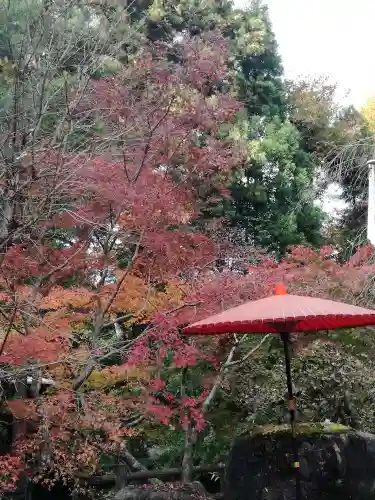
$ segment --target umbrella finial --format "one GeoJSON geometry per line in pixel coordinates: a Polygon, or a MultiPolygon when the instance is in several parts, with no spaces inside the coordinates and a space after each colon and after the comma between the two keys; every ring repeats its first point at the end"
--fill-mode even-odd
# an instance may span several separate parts
{"type": "Polygon", "coordinates": [[[287,292],[285,287],[284,284],[280,283],[277,283],[275,287],[275,294],[278,295],[287,295],[287,292]]]}

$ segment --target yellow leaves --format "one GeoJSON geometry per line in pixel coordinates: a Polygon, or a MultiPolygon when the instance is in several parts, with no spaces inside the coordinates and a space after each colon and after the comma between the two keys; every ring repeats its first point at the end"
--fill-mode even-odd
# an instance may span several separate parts
{"type": "Polygon", "coordinates": [[[134,368],[125,368],[121,366],[111,366],[100,371],[94,370],[86,381],[85,386],[86,388],[100,390],[107,389],[116,385],[122,382],[124,383],[130,383],[146,381],[150,378],[148,371],[134,368]]]}
{"type": "Polygon", "coordinates": [[[328,77],[319,77],[307,80],[299,79],[290,84],[288,90],[290,97],[290,102],[292,103],[291,116],[294,121],[303,123],[305,128],[309,130],[314,130],[317,128],[324,128],[328,127],[332,116],[336,115],[337,107],[335,100],[336,86],[330,83],[328,77]]]}
{"type": "Polygon", "coordinates": [[[0,75],[2,80],[6,83],[10,84],[13,82],[15,73],[16,65],[10,61],[9,61],[7,57],[0,59],[0,75]]]}
{"type": "MultiPolygon", "coordinates": [[[[149,300],[152,294],[147,285],[138,277],[131,275],[127,275],[123,280],[115,299],[112,304],[111,308],[111,312],[126,312],[133,313],[137,318],[145,316],[150,307],[149,300]]],[[[101,297],[107,300],[117,288],[117,284],[109,285],[104,288],[102,292],[101,297]]],[[[120,282],[124,272],[117,272],[117,280],[120,282]]]]}
{"type": "Polygon", "coordinates": [[[264,163],[266,160],[266,156],[261,146],[260,141],[251,140],[247,142],[246,149],[247,157],[248,161],[254,160],[258,162],[264,163]]]}
{"type": "Polygon", "coordinates": [[[171,281],[160,286],[155,286],[132,274],[127,274],[122,270],[117,270],[115,274],[117,282],[103,286],[97,295],[89,290],[81,288],[66,289],[58,286],[53,288],[49,294],[41,300],[40,309],[46,311],[43,316],[43,324],[57,331],[68,333],[81,329],[87,321],[93,322],[99,301],[104,309],[114,294],[116,294],[109,310],[109,316],[106,320],[115,319],[115,313],[124,316],[129,314],[128,325],[142,321],[149,321],[156,312],[163,312],[180,306],[188,292],[187,286],[179,281],[171,281]]]}
{"type": "Polygon", "coordinates": [[[154,0],[153,2],[148,9],[148,13],[150,18],[154,21],[160,21],[166,15],[164,5],[162,0],[154,0]]]}
{"type": "Polygon", "coordinates": [[[68,289],[57,286],[45,297],[41,300],[40,309],[55,310],[64,307],[78,309],[92,306],[93,304],[94,294],[88,290],[83,288],[72,288],[68,289]]]}
{"type": "Polygon", "coordinates": [[[74,349],[74,360],[75,366],[80,365],[85,366],[90,356],[90,347],[86,345],[82,345],[79,347],[74,349]]]}
{"type": "MultiPolygon", "coordinates": [[[[124,279],[117,295],[111,307],[111,312],[128,312],[135,315],[129,323],[133,323],[141,320],[150,319],[156,311],[161,311],[176,307],[180,305],[187,292],[186,287],[178,282],[168,282],[162,291],[133,275],[127,275],[124,279]]],[[[105,295],[109,297],[117,285],[108,285],[103,291],[105,295]]],[[[120,282],[124,272],[118,272],[117,277],[120,282]]]]}
{"type": "Polygon", "coordinates": [[[197,90],[192,89],[192,88],[187,86],[179,85],[178,89],[174,88],[171,92],[172,106],[171,104],[170,111],[172,113],[179,114],[187,111],[192,104],[199,98],[199,94],[197,90]]]}
{"type": "Polygon", "coordinates": [[[373,98],[368,99],[366,103],[362,109],[361,108],[361,113],[362,113],[369,127],[372,132],[375,132],[375,97],[371,97],[373,98]]]}
{"type": "Polygon", "coordinates": [[[118,380],[110,371],[105,369],[101,371],[94,370],[90,376],[87,380],[84,385],[85,388],[101,390],[113,386],[118,380]]]}
{"type": "Polygon", "coordinates": [[[61,362],[57,364],[53,364],[48,367],[48,377],[51,377],[55,382],[59,390],[64,389],[71,390],[72,386],[72,380],[85,369],[89,361],[90,355],[90,351],[88,346],[84,345],[76,348],[68,354],[61,356],[61,362]]]}
{"type": "Polygon", "coordinates": [[[59,389],[67,389],[67,390],[71,389],[71,380],[73,376],[72,370],[68,363],[60,363],[62,364],[55,365],[49,368],[49,375],[55,382],[59,389]]]}
{"type": "Polygon", "coordinates": [[[115,274],[118,282],[121,282],[120,291],[122,292],[130,290],[138,296],[136,297],[144,296],[145,291],[147,288],[146,283],[140,278],[131,274],[128,274],[124,271],[118,270],[115,274]]]}
{"type": "Polygon", "coordinates": [[[47,326],[51,327],[55,330],[59,330],[59,332],[66,331],[71,332],[74,328],[74,331],[81,329],[87,319],[87,314],[73,312],[69,312],[65,307],[55,310],[50,311],[44,315],[43,319],[43,323],[47,326]]]}
{"type": "Polygon", "coordinates": [[[185,298],[189,291],[187,285],[174,281],[170,281],[167,285],[164,293],[158,294],[158,300],[157,305],[159,310],[165,310],[172,309],[181,305],[182,305],[185,298]]]}
{"type": "Polygon", "coordinates": [[[132,437],[139,436],[141,433],[141,431],[137,429],[133,428],[125,428],[121,430],[122,434],[122,436],[127,437],[132,437]]]}

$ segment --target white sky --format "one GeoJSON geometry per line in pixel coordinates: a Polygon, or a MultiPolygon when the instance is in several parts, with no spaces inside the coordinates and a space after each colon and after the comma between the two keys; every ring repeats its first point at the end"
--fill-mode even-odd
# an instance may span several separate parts
{"type": "MultiPolygon", "coordinates": [[[[346,93],[351,92],[345,100],[361,107],[369,96],[375,94],[375,66],[374,62],[375,20],[375,0],[264,0],[269,7],[270,15],[283,63],[286,76],[290,77],[314,75],[327,75],[335,82],[339,84],[339,98],[343,99],[346,93]]],[[[247,0],[234,0],[234,6],[244,7],[248,4],[247,0]]]]}

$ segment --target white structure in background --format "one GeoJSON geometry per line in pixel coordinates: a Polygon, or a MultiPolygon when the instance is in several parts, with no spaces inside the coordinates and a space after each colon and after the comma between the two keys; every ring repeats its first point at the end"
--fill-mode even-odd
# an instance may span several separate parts
{"type": "MultiPolygon", "coordinates": [[[[38,382],[42,385],[54,387],[56,385],[53,379],[41,377],[38,382]]],[[[27,376],[26,383],[26,384],[30,386],[33,382],[33,377],[31,376],[27,376]]]]}
{"type": "Polygon", "coordinates": [[[367,238],[371,244],[375,246],[375,160],[371,160],[367,162],[369,170],[368,175],[368,210],[367,233],[367,238]]]}

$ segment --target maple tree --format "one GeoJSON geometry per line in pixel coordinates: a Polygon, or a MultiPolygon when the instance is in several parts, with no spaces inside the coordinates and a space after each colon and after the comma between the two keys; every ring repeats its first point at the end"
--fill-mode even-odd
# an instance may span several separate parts
{"type": "Polygon", "coordinates": [[[241,107],[219,84],[227,79],[227,46],[218,35],[205,35],[199,38],[184,37],[180,44],[149,46],[127,66],[111,76],[89,78],[78,88],[66,77],[62,86],[64,101],[59,111],[65,119],[55,124],[52,137],[46,130],[31,143],[11,134],[6,139],[13,148],[13,160],[0,160],[3,212],[0,235],[0,361],[4,366],[2,380],[10,385],[16,380],[16,393],[3,392],[1,404],[11,410],[14,420],[14,441],[10,452],[0,458],[8,473],[0,478],[3,490],[12,489],[20,472],[27,472],[48,485],[56,481],[73,482],[78,471],[90,474],[101,471],[101,456],[119,456],[135,464],[126,447],[126,440],[139,432],[135,423],[144,418],[185,429],[189,447],[207,424],[207,410],[225,371],[231,366],[238,345],[230,336],[219,339],[180,339],[179,326],[228,307],[272,293],[275,281],[286,281],[292,291],[328,296],[350,292],[358,295],[373,269],[364,258],[344,264],[324,259],[329,249],[318,252],[300,246],[279,263],[251,250],[254,265],[246,276],[216,269],[217,260],[241,255],[241,267],[251,255],[248,249],[239,249],[198,231],[193,223],[198,219],[202,204],[201,187],[214,196],[203,203],[215,203],[214,192],[227,196],[226,184],[232,169],[244,162],[240,143],[221,138],[220,130],[234,120],[241,107]],[[55,381],[47,392],[28,399],[22,387],[28,374],[36,385],[43,375],[55,381]],[[203,375],[192,389],[188,379],[197,367],[203,375]],[[141,322],[147,327],[139,334],[131,328],[141,322]],[[69,132],[78,128],[90,131],[78,136],[69,132]]]}
{"type": "MultiPolygon", "coordinates": [[[[91,151],[70,150],[65,144],[59,148],[24,149],[22,156],[25,180],[19,185],[28,210],[3,221],[0,288],[2,337],[0,351],[0,361],[8,365],[8,379],[31,373],[36,381],[45,373],[54,379],[56,385],[43,397],[28,401],[19,390],[8,404],[17,422],[17,434],[10,457],[23,457],[24,468],[38,471],[38,477],[49,483],[48,471],[54,470],[54,480],[72,480],[75,470],[97,470],[102,454],[124,448],[123,436],[136,432],[123,426],[123,419],[139,410],[162,416],[163,407],[152,407],[142,391],[139,396],[123,397],[135,383],[136,389],[155,377],[153,363],[132,377],[129,363],[103,369],[103,362],[113,354],[124,356],[130,349],[135,360],[139,345],[128,331],[131,323],[152,319],[157,310],[172,311],[183,306],[191,287],[188,276],[201,272],[217,258],[217,245],[190,225],[196,217],[200,183],[204,182],[220,189],[227,174],[242,158],[241,149],[217,137],[218,128],[234,118],[241,106],[228,95],[215,89],[215,84],[226,76],[226,45],[219,37],[187,39],[179,48],[179,62],[170,61],[168,47],[161,47],[143,52],[137,60],[115,76],[90,80],[85,95],[68,94],[72,122],[85,120],[92,125],[100,119],[101,127],[92,127],[93,138],[91,151]],[[32,437],[27,437],[27,421],[36,423],[32,437]],[[77,447],[78,451],[69,462],[66,455],[77,447]],[[107,389],[119,384],[119,395],[107,389]],[[99,408],[95,390],[101,392],[99,408]]],[[[196,365],[197,347],[185,345],[176,366],[196,365]]],[[[193,413],[200,400],[189,401],[185,402],[193,413]]],[[[15,481],[7,476],[2,483],[4,487],[12,486],[15,481]]],[[[164,342],[178,340],[172,329],[164,342]]]]}
{"type": "MultiPolygon", "coordinates": [[[[153,319],[154,327],[137,341],[128,359],[129,366],[154,366],[156,370],[148,383],[144,403],[147,409],[164,424],[182,425],[186,433],[184,460],[190,461],[190,466],[185,470],[187,478],[191,478],[192,447],[197,441],[197,434],[206,427],[214,416],[209,414],[210,407],[217,392],[231,368],[246,362],[267,340],[270,336],[263,337],[260,343],[257,338],[250,340],[232,335],[191,339],[185,343],[179,335],[179,326],[198,320],[249,300],[262,298],[274,293],[275,282],[284,281],[290,293],[308,295],[370,305],[374,302],[371,293],[366,296],[365,292],[374,277],[373,250],[371,246],[363,247],[345,264],[339,262],[332,247],[323,247],[318,251],[308,247],[291,247],[289,254],[279,262],[261,255],[257,265],[250,266],[246,277],[233,271],[204,277],[187,298],[188,304],[194,304],[194,308],[183,308],[168,316],[160,315],[153,319]],[[200,366],[201,382],[195,382],[195,390],[188,397],[183,387],[192,387],[186,369],[193,370],[200,366]]],[[[293,337],[294,352],[302,354],[316,338],[316,334],[293,337]]],[[[363,342],[366,336],[362,334],[363,342]]],[[[367,347],[370,352],[370,343],[367,347]]]]}
{"type": "MultiPolygon", "coordinates": [[[[137,428],[127,428],[122,421],[134,418],[134,412],[147,419],[155,419],[165,425],[183,426],[194,444],[197,434],[207,426],[207,410],[226,370],[241,360],[233,361],[236,349],[242,347],[230,337],[182,340],[178,333],[181,325],[246,300],[260,298],[273,292],[274,283],[282,279],[287,283],[291,292],[341,298],[343,293],[350,294],[362,293],[364,286],[375,270],[369,260],[372,255],[372,248],[364,247],[345,265],[329,258],[334,250],[326,246],[318,252],[306,247],[295,247],[281,263],[261,256],[257,265],[251,266],[246,277],[233,272],[207,274],[186,292],[178,307],[166,314],[157,313],[151,317],[153,326],[132,341],[132,347],[127,349],[126,364],[104,368],[98,365],[85,382],[83,391],[76,393],[71,391],[71,373],[60,373],[72,371],[71,364],[79,362],[79,355],[76,351],[72,358],[60,363],[56,370],[51,363],[48,370],[60,384],[56,394],[49,396],[44,395],[36,405],[34,400],[8,403],[16,417],[43,421],[31,439],[16,441],[13,452],[27,457],[29,465],[35,468],[41,447],[48,460],[38,467],[41,480],[49,485],[48,472],[53,467],[62,481],[70,481],[78,470],[94,473],[100,470],[100,456],[104,453],[126,453],[126,439],[137,434],[137,428]],[[189,369],[194,369],[201,364],[205,365],[200,372],[207,374],[191,394],[186,393],[184,386],[189,369]],[[74,460],[67,461],[67,449],[76,451],[74,460]],[[101,393],[99,406],[95,395],[96,391],[101,393]],[[116,386],[121,388],[120,392],[112,390],[116,386]]],[[[82,363],[87,366],[87,353],[81,348],[82,363]]],[[[75,290],[70,298],[74,309],[75,290]]],[[[6,477],[5,487],[14,484],[6,477]]],[[[18,461],[18,467],[13,470],[19,472],[21,465],[18,461]]],[[[76,307],[81,308],[82,303],[79,299],[76,307]]]]}

